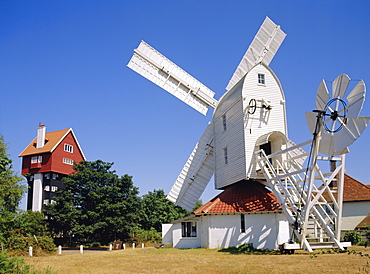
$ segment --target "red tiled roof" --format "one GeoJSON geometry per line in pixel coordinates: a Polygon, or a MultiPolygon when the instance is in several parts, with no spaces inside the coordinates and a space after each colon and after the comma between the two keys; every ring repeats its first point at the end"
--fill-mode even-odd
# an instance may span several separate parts
{"type": "Polygon", "coordinates": [[[345,173],[344,181],[343,200],[344,202],[359,201],[370,201],[370,187],[366,185],[363,184],[357,180],[346,174],[345,173]]]}
{"type": "MultiPolygon", "coordinates": [[[[370,187],[366,185],[365,185],[352,177],[346,174],[344,176],[343,197],[343,202],[347,202],[366,201],[370,201],[370,187]]],[[[325,199],[329,202],[332,200],[327,192],[324,192],[323,195],[325,199]]],[[[337,197],[337,193],[333,193],[334,197],[338,198],[337,197]]]]}
{"type": "Polygon", "coordinates": [[[41,148],[37,149],[36,147],[37,137],[17,156],[19,157],[23,157],[25,156],[38,154],[45,153],[49,153],[53,152],[53,151],[67,135],[67,134],[71,132],[84,159],[85,159],[85,157],[71,127],[68,129],[60,130],[52,132],[49,132],[45,134],[45,145],[41,148]]]}
{"type": "Polygon", "coordinates": [[[62,138],[64,138],[71,129],[65,129],[63,130],[56,131],[52,132],[49,132],[45,134],[45,145],[41,148],[37,149],[36,147],[37,137],[25,148],[19,156],[20,157],[36,154],[51,152],[55,149],[56,145],[60,142],[62,138]]]}
{"type": "Polygon", "coordinates": [[[228,187],[224,191],[208,202],[193,212],[196,214],[205,213],[225,213],[248,212],[273,211],[282,210],[274,194],[268,190],[261,184],[255,181],[241,181],[228,187]]]}

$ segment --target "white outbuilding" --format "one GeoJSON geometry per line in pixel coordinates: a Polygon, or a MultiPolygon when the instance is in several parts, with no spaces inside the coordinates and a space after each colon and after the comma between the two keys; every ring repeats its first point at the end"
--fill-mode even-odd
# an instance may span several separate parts
{"type": "Polygon", "coordinates": [[[194,214],[184,219],[177,220],[170,224],[162,224],[162,231],[163,238],[162,243],[171,245],[176,248],[225,248],[239,245],[245,243],[253,243],[254,248],[274,249],[278,249],[279,245],[288,241],[290,237],[290,233],[289,225],[274,194],[261,184],[255,181],[250,181],[247,183],[242,181],[229,187],[210,201],[194,211],[194,214]]]}

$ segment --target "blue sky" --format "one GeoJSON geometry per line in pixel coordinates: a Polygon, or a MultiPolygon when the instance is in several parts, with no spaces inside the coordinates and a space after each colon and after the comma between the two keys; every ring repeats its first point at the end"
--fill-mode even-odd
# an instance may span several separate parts
{"type": "MultiPolygon", "coordinates": [[[[370,86],[370,25],[368,21],[370,5],[367,1],[126,1],[0,1],[0,132],[8,144],[15,171],[20,172],[21,161],[17,156],[35,136],[38,123],[46,125],[48,132],[72,127],[88,160],[100,159],[115,163],[114,168],[119,175],[129,174],[142,195],[154,189],[163,189],[168,192],[211,117],[212,111],[205,117],[185,104],[126,67],[134,49],[144,40],[215,92],[216,100],[221,97],[229,80],[265,17],[268,16],[287,33],[287,37],[270,65],[281,81],[286,97],[289,138],[298,144],[311,138],[305,122],[305,112],[315,109],[315,94],[321,79],[333,81],[338,74],[347,73],[352,79],[362,79],[370,86]]],[[[367,174],[370,134],[369,129],[350,147],[351,151],[347,158],[347,173],[366,184],[370,184],[367,174]]],[[[211,181],[201,199],[205,202],[217,194],[211,181]]],[[[366,100],[361,115],[370,116],[370,102],[366,100]]]]}

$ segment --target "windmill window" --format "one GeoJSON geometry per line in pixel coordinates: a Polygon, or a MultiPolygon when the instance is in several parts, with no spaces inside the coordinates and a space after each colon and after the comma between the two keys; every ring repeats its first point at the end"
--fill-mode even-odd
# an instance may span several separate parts
{"type": "Polygon", "coordinates": [[[226,114],[222,116],[223,128],[224,131],[226,131],[227,127],[226,120],[226,114]]]}
{"type": "Polygon", "coordinates": [[[245,215],[243,214],[241,214],[241,232],[244,233],[245,233],[245,215]]]}
{"type": "Polygon", "coordinates": [[[181,222],[182,237],[197,237],[197,225],[195,221],[191,222],[181,222]]]}
{"type": "Polygon", "coordinates": [[[228,164],[228,152],[227,147],[223,149],[224,153],[224,163],[227,164],[228,164]]]}
{"type": "Polygon", "coordinates": [[[73,146],[68,144],[64,144],[64,151],[66,151],[72,153],[73,153],[73,146]]]}
{"type": "Polygon", "coordinates": [[[258,74],[258,84],[261,85],[265,85],[265,75],[263,74],[258,74]]]}

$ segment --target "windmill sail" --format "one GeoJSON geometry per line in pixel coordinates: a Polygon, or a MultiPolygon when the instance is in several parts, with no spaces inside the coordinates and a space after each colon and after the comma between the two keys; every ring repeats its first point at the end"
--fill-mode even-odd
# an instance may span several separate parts
{"type": "Polygon", "coordinates": [[[213,97],[215,93],[160,53],[143,41],[142,41],[137,49],[134,50],[134,54],[129,62],[127,66],[141,75],[154,83],[173,95],[204,115],[206,115],[209,107],[215,108],[217,105],[217,101],[213,97]]]}
{"type": "Polygon", "coordinates": [[[226,89],[229,90],[244,77],[249,70],[258,63],[262,62],[267,65],[270,63],[286,36],[286,35],[280,28],[280,26],[276,25],[270,18],[266,17],[264,21],[251,44],[246,52],[237,68],[227,86],[226,89]]]}
{"type": "Polygon", "coordinates": [[[173,186],[167,197],[167,199],[179,206],[189,211],[191,211],[198,200],[204,191],[214,172],[213,140],[213,133],[212,124],[210,123],[199,140],[173,186]]]}

